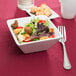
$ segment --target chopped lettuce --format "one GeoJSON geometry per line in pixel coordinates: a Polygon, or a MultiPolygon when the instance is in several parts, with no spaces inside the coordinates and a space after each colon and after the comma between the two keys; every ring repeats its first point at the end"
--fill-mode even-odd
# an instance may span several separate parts
{"type": "Polygon", "coordinates": [[[46,26],[49,26],[49,21],[47,19],[44,25],[46,26]]]}
{"type": "Polygon", "coordinates": [[[32,30],[32,34],[33,34],[37,31],[36,30],[34,27],[32,30]]]}
{"type": "Polygon", "coordinates": [[[26,27],[30,27],[35,28],[35,25],[31,23],[29,23],[24,27],[28,26],[26,27]]]}
{"type": "Polygon", "coordinates": [[[41,32],[37,33],[40,35],[43,33],[41,32]]]}
{"type": "Polygon", "coordinates": [[[24,35],[25,34],[25,30],[24,32],[21,32],[21,35],[24,35]]]}
{"type": "Polygon", "coordinates": [[[29,22],[32,23],[34,22],[36,26],[37,24],[38,23],[40,19],[38,18],[34,18],[36,19],[33,19],[29,22]]]}
{"type": "Polygon", "coordinates": [[[35,21],[33,22],[38,23],[40,19],[38,18],[33,20],[35,21]]]}
{"type": "Polygon", "coordinates": [[[38,39],[33,39],[33,41],[36,41],[40,39],[38,39]]]}

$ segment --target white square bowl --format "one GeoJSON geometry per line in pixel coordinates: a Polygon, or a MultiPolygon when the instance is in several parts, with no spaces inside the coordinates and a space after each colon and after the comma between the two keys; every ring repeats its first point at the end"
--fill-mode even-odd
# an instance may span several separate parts
{"type": "Polygon", "coordinates": [[[43,16],[36,16],[34,17],[26,17],[13,19],[7,20],[8,27],[15,42],[20,49],[25,53],[29,53],[41,51],[46,50],[56,43],[56,42],[62,37],[60,33],[53,23],[47,18],[49,17],[43,16]],[[49,22],[50,23],[49,28],[52,27],[55,29],[55,38],[48,39],[35,41],[24,43],[19,43],[14,33],[13,32],[11,25],[12,24],[13,24],[15,20],[17,20],[19,24],[19,26],[23,26],[27,23],[30,22],[31,18],[32,20],[34,18],[38,18],[46,20],[46,18],[49,22]]]}

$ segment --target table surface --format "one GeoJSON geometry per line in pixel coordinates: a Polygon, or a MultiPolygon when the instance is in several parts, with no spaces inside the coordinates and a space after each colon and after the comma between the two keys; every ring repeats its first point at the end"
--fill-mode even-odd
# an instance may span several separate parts
{"type": "Polygon", "coordinates": [[[27,13],[17,8],[17,0],[0,0],[0,76],[76,76],[76,60],[75,62],[76,58],[76,18],[71,20],[67,20],[62,18],[61,16],[60,9],[60,2],[59,4],[58,0],[35,0],[35,4],[39,6],[39,5],[43,3],[47,3],[52,9],[60,15],[60,17],[56,19],[53,19],[52,21],[56,26],[57,27],[59,25],[65,25],[66,27],[67,34],[67,38],[66,47],[69,58],[72,65],[72,69],[67,71],[63,69],[63,56],[62,47],[60,43],[58,42],[52,47],[48,49],[48,51],[41,52],[37,53],[27,54],[28,55],[23,54],[19,48],[18,48],[13,39],[10,33],[6,23],[6,20],[14,18],[25,17],[30,16],[27,13]]]}

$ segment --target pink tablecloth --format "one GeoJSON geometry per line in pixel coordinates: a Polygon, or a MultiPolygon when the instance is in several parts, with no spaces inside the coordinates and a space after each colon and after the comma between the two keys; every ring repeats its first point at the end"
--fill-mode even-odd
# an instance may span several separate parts
{"type": "MultiPolygon", "coordinates": [[[[7,19],[23,17],[29,16],[26,12],[22,11],[17,8],[17,1],[15,0],[0,0],[0,76],[76,76],[76,18],[72,20],[67,20],[63,19],[60,17],[56,19],[52,20],[53,22],[56,26],[60,25],[64,25],[66,26],[67,36],[67,40],[66,45],[67,51],[70,61],[72,65],[72,69],[68,71],[64,70],[63,67],[63,56],[62,47],[60,43],[56,43],[52,48],[48,49],[48,51],[36,53],[31,54],[27,55],[23,54],[19,48],[18,48],[13,39],[11,35],[7,26],[6,21],[7,19]]],[[[41,3],[46,3],[55,11],[60,15],[61,15],[60,12],[60,5],[58,1],[59,0],[35,0],[35,4],[38,5],[43,4],[41,3]]]]}

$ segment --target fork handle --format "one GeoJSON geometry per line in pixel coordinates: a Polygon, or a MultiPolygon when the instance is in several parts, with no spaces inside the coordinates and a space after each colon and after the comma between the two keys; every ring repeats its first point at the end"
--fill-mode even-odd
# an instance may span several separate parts
{"type": "Polygon", "coordinates": [[[71,69],[71,65],[69,59],[67,55],[65,44],[64,42],[62,43],[63,47],[64,57],[64,61],[63,65],[64,69],[68,69],[67,70],[71,69]]]}

